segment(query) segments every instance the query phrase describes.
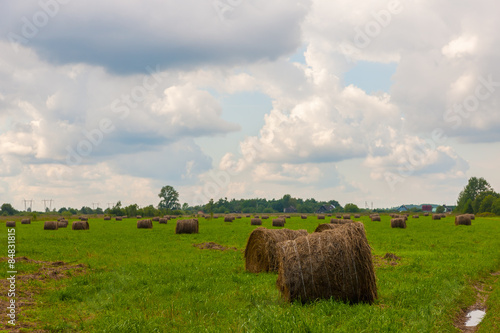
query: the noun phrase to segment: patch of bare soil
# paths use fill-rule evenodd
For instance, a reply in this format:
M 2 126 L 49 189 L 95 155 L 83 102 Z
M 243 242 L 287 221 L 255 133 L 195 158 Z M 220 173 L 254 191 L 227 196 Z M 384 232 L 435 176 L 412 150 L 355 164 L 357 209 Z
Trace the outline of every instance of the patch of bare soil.
M 467 316 L 471 311 L 478 310 L 487 311 L 486 302 L 490 293 L 492 292 L 493 286 L 497 279 L 496 277 L 500 275 L 500 270 L 499 272 L 491 273 L 491 278 L 481 283 L 479 282 L 474 283 L 473 286 L 476 292 L 476 303 L 469 307 L 464 309 L 460 309 L 459 313 L 455 319 L 454 326 L 462 332 L 469 333 L 476 332 L 479 326 L 464 326 L 468 320 Z
M 392 253 L 387 253 L 383 256 L 374 255 L 372 256 L 375 267 L 394 266 L 398 265 L 398 261 L 402 260 L 401 259 L 401 258 Z
M 82 264 L 75 265 L 61 261 L 54 262 L 33 260 L 26 257 L 17 257 L 16 263 L 24 262 L 37 265 L 39 270 L 23 274 L 19 270 L 15 277 L 15 292 L 16 322 L 15 326 L 8 324 L 7 320 L 0 321 L 0 330 L 11 332 L 47 332 L 38 328 L 40 323 L 30 321 L 24 314 L 27 309 L 36 306 L 35 296 L 41 293 L 43 288 L 43 284 L 55 280 L 59 280 L 73 276 L 85 274 L 86 270 L 86 266 Z M 0 295 L 0 308 L 5 309 L 10 305 L 10 300 L 5 292 Z M 0 282 L 0 287 L 3 291 L 9 291 L 10 287 L 10 281 L 3 278 Z M 0 262 L 5 262 L 10 258 L 0 258 Z
M 200 249 L 218 250 L 223 251 L 228 250 L 232 250 L 236 251 L 239 250 L 235 247 L 225 247 L 222 245 L 218 244 L 214 242 L 204 242 L 206 243 L 194 244 L 192 245 Z

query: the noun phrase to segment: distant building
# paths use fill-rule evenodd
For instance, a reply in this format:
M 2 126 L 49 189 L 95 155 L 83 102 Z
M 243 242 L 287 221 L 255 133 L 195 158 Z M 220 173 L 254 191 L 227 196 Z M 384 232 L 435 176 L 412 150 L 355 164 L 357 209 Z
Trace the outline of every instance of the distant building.
M 297 213 L 297 209 L 295 207 L 291 206 L 287 207 L 289 208 L 284 208 L 284 211 L 282 212 L 287 213 Z
M 404 205 L 401 206 L 396 209 L 396 210 L 400 212 L 404 212 L 408 211 L 408 208 Z
M 336 207 L 332 204 L 328 205 L 323 205 L 317 209 L 316 213 L 320 214 L 329 212 L 333 211 Z
M 432 212 L 433 208 L 432 205 L 422 205 L 421 208 L 423 212 Z

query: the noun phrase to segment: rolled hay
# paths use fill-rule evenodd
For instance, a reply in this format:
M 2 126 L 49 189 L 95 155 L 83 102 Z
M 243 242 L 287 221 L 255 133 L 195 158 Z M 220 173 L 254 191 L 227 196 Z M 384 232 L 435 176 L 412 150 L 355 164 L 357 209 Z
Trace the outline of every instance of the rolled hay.
M 285 219 L 281 218 L 276 218 L 278 219 L 273 219 L 272 224 L 272 226 L 277 227 L 284 227 L 285 225 Z
M 81 221 L 88 221 L 88 217 L 82 216 L 80 218 Z
M 322 232 L 327 230 L 331 230 L 342 226 L 342 224 L 331 224 L 325 223 L 327 224 L 321 224 L 316 228 L 314 232 Z M 354 222 L 350 220 L 349 220 L 349 222 Z
M 377 291 L 376 280 L 370 247 L 367 240 L 363 223 L 354 222 L 338 226 L 330 230 L 315 233 L 289 241 L 285 241 L 278 244 L 278 252 L 279 264 L 277 286 L 284 298 L 289 302 L 297 300 L 304 303 L 321 299 L 332 299 L 353 303 L 365 302 L 372 303 L 377 297 Z
M 31 224 L 31 219 L 22 219 L 21 224 Z
M 104 217 L 105 222 L 107 220 L 111 220 L 111 217 L 107 216 Z
M 124 219 L 121 217 L 116 217 L 115 220 L 117 221 L 121 221 Z
M 68 225 L 68 221 L 66 220 L 61 220 L 59 221 L 58 222 L 58 228 L 66 228 Z
M 136 218 L 138 219 L 142 219 L 142 216 L 141 215 L 137 215 Z
M 58 228 L 58 222 L 56 221 L 47 221 L 45 222 L 44 223 L 44 230 L 57 230 Z
M 161 217 L 153 217 L 152 220 L 153 221 L 159 222 L 160 218 Z
M 471 225 L 471 219 L 468 213 L 463 215 L 459 215 L 455 217 L 455 225 Z
M 342 215 L 340 214 L 336 214 L 336 218 L 338 219 L 342 219 Z
M 307 219 L 307 215 L 301 215 L 301 219 Z
M 279 242 L 296 239 L 298 237 L 305 236 L 308 234 L 306 230 L 274 229 L 267 229 L 263 227 L 257 227 L 249 236 L 245 250 L 245 269 L 250 272 L 254 273 L 265 272 L 275 272 L 278 270 L 277 245 Z
M 414 219 L 419 218 L 419 215 L 413 215 L 413 217 Z
M 429 216 L 429 213 L 425 213 L 423 214 L 425 217 Z
M 251 221 L 251 225 L 262 225 L 262 220 L 259 218 L 252 218 Z
M 333 219 L 333 217 L 330 221 L 331 224 L 342 224 L 351 223 L 355 221 L 344 219 L 335 219 L 337 218 Z
M 242 218 L 242 216 L 238 216 L 235 218 L 240 219 Z
M 251 216 L 252 215 L 248 214 L 244 216 L 247 218 L 250 218 Z
M 262 215 L 261 218 L 262 219 L 267 219 L 270 217 L 266 215 Z
M 351 219 L 351 216 L 349 215 L 343 215 L 343 219 Z
M 15 228 L 16 226 L 16 222 L 14 221 L 6 221 L 6 227 L 8 227 Z
M 433 214 L 432 216 L 432 220 L 440 220 L 441 218 L 440 214 Z
M 406 222 L 404 218 L 393 218 L 395 219 L 391 219 L 391 228 L 406 228 Z
M 159 224 L 167 224 L 168 222 L 168 218 L 160 218 L 159 220 Z
M 285 218 L 291 218 L 291 215 L 285 215 Z
M 374 215 L 376 216 L 370 216 L 372 222 L 373 221 L 379 221 L 379 222 L 381 221 L 381 217 L 378 215 Z
M 361 218 L 361 215 L 360 214 L 356 214 L 355 213 L 354 218 Z
M 145 220 L 141 220 L 137 221 L 137 228 L 152 229 L 153 227 L 152 220 L 150 219 L 143 219 Z
M 224 218 L 224 222 L 233 222 L 234 218 L 234 217 L 229 216 L 225 216 Z
M 72 224 L 72 230 L 89 230 L 89 225 L 87 221 L 74 221 Z
M 197 220 L 193 219 L 188 219 L 186 220 L 178 220 L 176 224 L 176 228 L 175 233 L 178 234 L 188 234 L 199 233 L 199 224 Z
M 465 214 L 469 216 L 471 220 L 475 220 L 475 215 L 473 214 Z
M 317 219 L 320 220 L 318 219 L 323 219 L 324 220 L 325 219 L 325 215 L 317 215 Z

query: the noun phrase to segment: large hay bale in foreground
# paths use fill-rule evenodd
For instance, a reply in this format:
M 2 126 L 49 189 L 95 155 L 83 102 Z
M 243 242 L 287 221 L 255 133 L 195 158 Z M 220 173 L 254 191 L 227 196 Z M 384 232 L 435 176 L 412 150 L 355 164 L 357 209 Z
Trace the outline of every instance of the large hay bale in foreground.
M 325 223 L 327 224 L 322 224 L 318 225 L 314 232 L 320 232 L 328 230 L 331 230 L 339 227 L 343 225 L 339 224 L 331 224 Z M 349 222 L 354 222 L 350 220 L 349 220 Z
M 66 228 L 68 225 L 68 221 L 63 219 L 63 220 L 58 221 L 58 228 Z
M 31 219 L 22 219 L 21 224 L 31 224 Z
M 377 297 L 377 288 L 371 250 L 367 240 L 363 223 L 354 222 L 338 226 L 334 229 L 315 233 L 292 240 L 279 243 L 278 248 L 279 265 L 277 286 L 284 298 L 289 302 L 297 300 L 303 303 L 317 300 L 331 298 L 351 303 L 365 302 L 372 303 Z
M 159 220 L 159 224 L 167 224 L 169 219 L 167 218 L 160 218 Z
M 254 273 L 274 271 L 277 271 L 278 267 L 277 248 L 277 244 L 282 241 L 291 240 L 308 234 L 306 230 L 274 229 L 267 229 L 263 227 L 260 227 L 253 230 L 248 239 L 245 251 L 245 267 L 247 271 Z
M 58 222 L 56 221 L 47 221 L 45 222 L 44 223 L 44 230 L 57 230 L 58 228 Z
M 455 217 L 455 225 L 471 225 L 471 218 L 468 213 L 463 215 L 459 215 Z
M 89 230 L 89 225 L 87 221 L 74 221 L 72 224 L 72 230 Z
M 406 222 L 404 218 L 393 218 L 395 219 L 391 219 L 391 228 L 405 228 L 407 227 Z
M 344 219 L 337 219 L 332 218 L 330 221 L 331 224 L 342 224 L 351 223 L 355 221 Z
M 178 234 L 188 234 L 199 233 L 199 224 L 197 220 L 193 219 L 188 219 L 186 220 L 178 220 L 176 224 L 176 228 L 175 233 Z
M 262 225 L 262 220 L 259 218 L 252 218 L 251 221 L 251 225 Z
M 285 223 L 285 219 L 281 218 L 276 218 L 278 219 L 273 219 L 272 224 L 272 226 L 277 227 L 284 227 Z
M 15 229 L 16 225 L 16 222 L 14 221 L 6 221 L 6 227 L 14 227 Z
M 137 221 L 137 228 L 152 229 L 153 227 L 152 220 L 150 219 L 143 219 L 145 220 L 141 220 Z

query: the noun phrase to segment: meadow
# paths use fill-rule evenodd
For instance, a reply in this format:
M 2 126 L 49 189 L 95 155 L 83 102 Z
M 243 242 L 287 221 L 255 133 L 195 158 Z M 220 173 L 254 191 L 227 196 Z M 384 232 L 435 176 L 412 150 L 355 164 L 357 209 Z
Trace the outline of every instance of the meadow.
M 43 230 L 43 221 L 34 221 L 29 225 L 16 224 L 17 256 L 32 259 L 18 261 L 18 289 L 26 301 L 18 318 L 20 331 L 38 330 L 68 332 L 384 332 L 460 332 L 454 325 L 462 311 L 476 302 L 478 284 L 486 291 L 488 311 L 477 332 L 500 331 L 500 276 L 496 275 L 500 270 L 500 218 L 476 218 L 470 226 L 455 226 L 453 216 L 435 222 L 429 217 L 409 218 L 406 229 L 391 229 L 389 216 L 382 215 L 382 222 L 373 222 L 366 216 L 361 217 L 373 253 L 377 280 L 378 298 L 373 305 L 363 304 L 351 305 L 329 299 L 306 304 L 284 302 L 276 286 L 277 273 L 246 273 L 243 252 L 250 232 L 258 226 L 250 226 L 250 218 L 236 219 L 232 222 L 224 222 L 222 218 L 211 220 L 200 218 L 199 234 L 175 235 L 175 219 L 163 224 L 154 223 L 153 229 L 136 229 L 136 218 L 120 221 L 89 218 L 90 230 L 74 231 L 70 227 L 53 231 Z M 287 219 L 286 228 L 313 231 L 322 221 L 311 215 L 305 221 L 298 216 Z M 224 251 L 198 248 L 192 245 L 212 241 L 229 248 Z M 55 273 L 41 268 L 60 265 L 50 263 L 62 261 L 76 268 Z M 400 259 L 382 259 L 387 253 L 392 253 Z M 271 228 L 272 219 L 263 220 L 263 227 Z M 22 275 L 34 275 L 40 271 L 36 278 L 22 279 Z M 2 247 L 7 248 L 7 238 L 2 236 Z M 0 273 L 3 280 L 8 276 L 5 269 Z

